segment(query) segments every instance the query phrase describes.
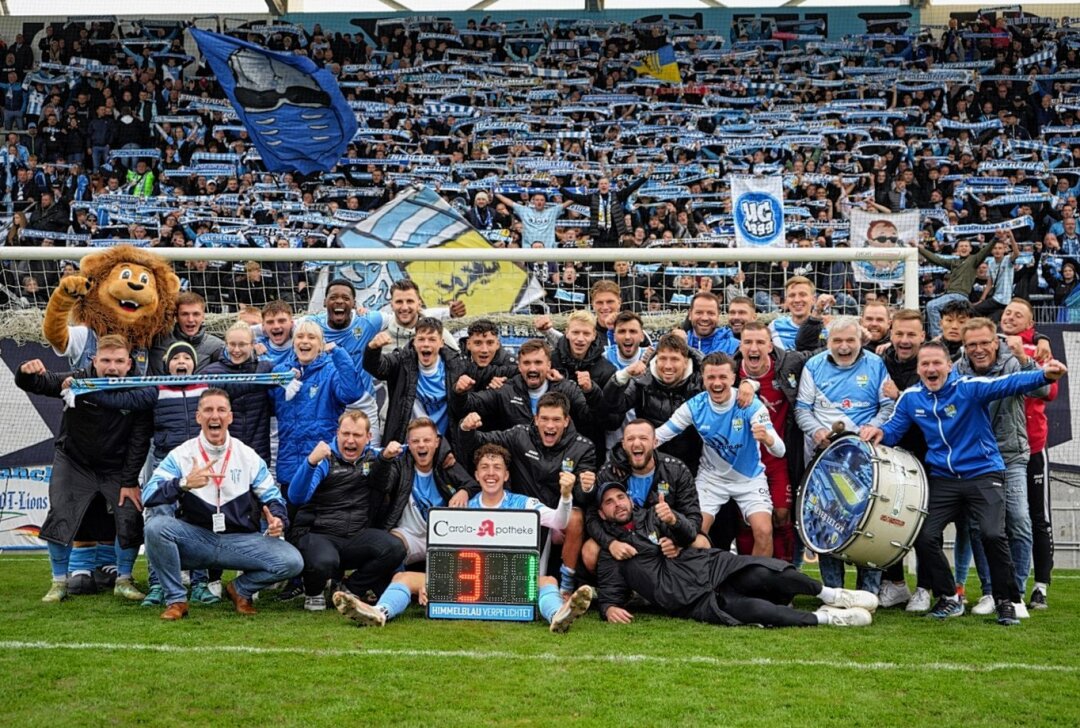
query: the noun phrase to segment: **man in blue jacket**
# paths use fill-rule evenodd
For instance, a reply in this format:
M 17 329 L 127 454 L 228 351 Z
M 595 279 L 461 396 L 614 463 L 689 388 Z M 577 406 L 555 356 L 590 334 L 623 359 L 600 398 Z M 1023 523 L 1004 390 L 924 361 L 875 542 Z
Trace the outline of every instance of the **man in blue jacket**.
M 1023 371 L 997 378 L 961 376 L 953 372 L 948 349 L 940 341 L 925 342 L 917 356 L 920 382 L 902 392 L 890 420 L 880 427 L 866 425 L 859 430 L 862 439 L 894 446 L 913 424 L 921 429 L 928 445 L 927 462 L 930 468 L 928 514 L 915 544 L 921 583 L 929 583 L 938 599 L 929 616 L 940 619 L 963 615 L 964 607 L 956 594 L 952 574 L 942 548 L 944 527 L 966 509 L 979 523 L 982 541 L 990 566 L 998 623 L 1006 626 L 1019 624 L 1014 605 L 1022 599 L 1017 587 L 1005 529 L 1004 465 L 991 424 L 989 402 L 1035 389 L 1064 376 L 1068 369 L 1058 361 L 1050 360 L 1041 371 Z

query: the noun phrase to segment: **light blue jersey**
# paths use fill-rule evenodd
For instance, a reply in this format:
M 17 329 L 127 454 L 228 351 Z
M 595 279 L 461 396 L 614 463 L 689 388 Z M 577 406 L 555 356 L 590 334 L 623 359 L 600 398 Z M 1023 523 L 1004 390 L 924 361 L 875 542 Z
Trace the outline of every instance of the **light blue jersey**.
M 690 348 L 698 350 L 704 355 L 719 352 L 732 356 L 739 348 L 739 341 L 729 327 L 719 327 L 710 335 L 703 337 L 696 334 L 693 329 L 687 332 L 687 343 Z
M 430 371 L 426 371 L 420 367 L 416 395 L 414 402 L 413 415 L 417 417 L 427 417 L 434 421 L 439 435 L 445 435 L 448 424 L 448 396 L 446 384 L 446 373 L 445 364 L 440 356 Z
M 561 530 L 565 529 L 569 520 L 572 503 L 571 499 L 560 499 L 557 510 L 550 508 L 537 499 L 503 490 L 502 500 L 496 506 L 487 506 L 482 503 L 483 493 L 478 493 L 470 498 L 467 507 L 471 509 L 505 510 L 509 509 L 520 510 L 531 510 L 539 512 L 541 526 Z
M 513 213 L 522 223 L 523 227 L 522 236 L 523 246 L 528 248 L 535 242 L 542 242 L 546 248 L 556 248 L 556 222 L 565 209 L 560 205 L 549 205 L 539 212 L 530 206 L 515 204 L 513 208 Z
M 758 424 L 765 426 L 773 438 L 773 445 L 767 450 L 777 457 L 783 457 L 786 452 L 782 438 L 775 432 L 766 407 L 756 398 L 745 408 L 738 406 L 734 391 L 731 391 L 729 400 L 720 406 L 712 402 L 708 392 L 699 393 L 680 406 L 668 421 L 656 430 L 658 444 L 662 444 L 674 438 L 690 427 L 694 427 L 704 442 L 700 468 L 701 474 L 721 483 L 741 483 L 764 474 L 759 444 L 753 437 L 752 426 Z
M 324 311 L 308 317 L 322 327 L 325 342 L 333 343 L 347 351 L 353 361 L 360 387 L 366 393 L 373 394 L 373 384 L 371 376 L 362 366 L 363 352 L 372 339 L 389 325 L 392 315 L 376 311 L 372 311 L 362 315 L 353 314 L 349 325 L 341 329 L 331 329 L 327 323 L 327 315 Z
M 881 426 L 891 416 L 895 403 L 884 391 L 884 386 L 889 377 L 884 361 L 875 354 L 861 350 L 853 365 L 845 367 L 838 366 L 826 350 L 814 356 L 807 361 L 800 378 L 795 414 L 798 425 L 809 441 L 819 428 L 831 429 L 835 422 L 841 422 L 847 431 L 856 431 L 863 425 Z
M 645 348 L 639 346 L 631 359 L 625 359 L 620 355 L 619 347 L 615 344 L 610 344 L 605 349 L 605 358 L 610 362 L 618 369 L 623 369 L 638 361 L 644 356 Z
M 793 321 L 790 315 L 776 317 L 769 325 L 769 329 L 772 335 L 772 340 L 775 347 L 781 349 L 795 350 L 797 336 L 800 325 Z M 828 335 L 827 327 L 823 326 L 819 338 L 820 345 L 824 345 Z

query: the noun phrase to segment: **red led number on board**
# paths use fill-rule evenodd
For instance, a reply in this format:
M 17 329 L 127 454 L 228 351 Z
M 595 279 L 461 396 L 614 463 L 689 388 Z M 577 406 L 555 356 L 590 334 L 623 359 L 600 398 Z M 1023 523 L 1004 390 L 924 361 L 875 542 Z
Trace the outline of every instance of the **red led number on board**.
M 458 602 L 478 602 L 482 593 L 482 559 L 480 553 L 469 551 L 463 551 L 458 554 L 459 562 L 458 577 L 464 586 L 471 583 L 469 592 L 462 591 L 458 596 Z M 471 560 L 471 566 L 466 565 Z

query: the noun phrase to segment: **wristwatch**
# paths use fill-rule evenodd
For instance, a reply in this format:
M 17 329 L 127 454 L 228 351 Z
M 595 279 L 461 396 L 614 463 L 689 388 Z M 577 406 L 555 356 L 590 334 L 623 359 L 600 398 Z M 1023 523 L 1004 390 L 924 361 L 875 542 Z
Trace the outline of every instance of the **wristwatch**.
M 188 480 L 186 476 L 180 478 L 179 483 L 179 488 L 183 491 L 188 491 L 189 489 L 187 484 Z

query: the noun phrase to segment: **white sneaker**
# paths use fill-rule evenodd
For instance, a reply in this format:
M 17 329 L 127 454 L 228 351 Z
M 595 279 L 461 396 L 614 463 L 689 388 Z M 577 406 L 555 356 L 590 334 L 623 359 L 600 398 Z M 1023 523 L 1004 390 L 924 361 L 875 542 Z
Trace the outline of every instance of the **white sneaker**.
M 367 604 L 351 594 L 339 591 L 333 595 L 332 600 L 339 613 L 357 622 L 359 626 L 371 626 L 384 627 L 386 622 L 386 615 L 381 609 Z
M 190 571 L 184 569 L 181 573 L 181 580 L 182 584 L 185 589 L 190 587 L 191 583 L 191 576 Z
M 816 613 L 826 615 L 827 619 L 824 623 L 830 626 L 847 627 L 869 626 L 872 622 L 872 615 L 868 610 L 859 607 L 845 608 L 830 606 L 821 606 Z
M 910 599 L 912 594 L 906 583 L 896 584 L 890 581 L 884 581 L 881 585 L 878 595 L 879 606 L 883 608 L 889 608 L 906 604 Z
M 972 614 L 983 616 L 994 614 L 996 609 L 994 598 L 990 595 L 983 595 L 971 610 Z
M 1018 619 L 1026 619 L 1030 618 L 1029 612 L 1025 604 L 1021 601 L 1013 604 Z
M 550 631 L 554 633 L 564 633 L 568 631 L 573 622 L 587 611 L 595 594 L 593 587 L 586 585 L 582 585 L 576 589 L 553 616 L 550 625 Z
M 855 608 L 860 608 L 872 613 L 878 607 L 879 603 L 878 596 L 868 591 L 856 590 L 849 590 L 837 587 L 833 601 L 828 603 L 829 606 L 848 609 Z
M 908 601 L 905 611 L 910 612 L 927 612 L 930 608 L 931 596 L 928 590 L 919 586 Z M 993 607 L 992 599 L 991 601 L 991 607 Z
M 222 596 L 222 583 L 219 579 L 208 583 L 207 587 L 209 591 L 220 599 Z
M 305 596 L 304 603 L 304 609 L 307 611 L 324 611 L 326 608 L 326 602 L 325 597 L 321 594 L 314 596 Z

